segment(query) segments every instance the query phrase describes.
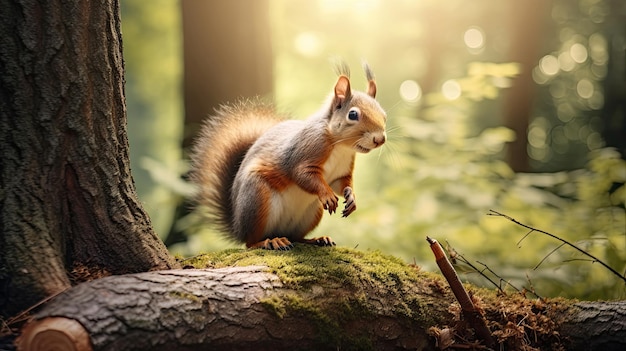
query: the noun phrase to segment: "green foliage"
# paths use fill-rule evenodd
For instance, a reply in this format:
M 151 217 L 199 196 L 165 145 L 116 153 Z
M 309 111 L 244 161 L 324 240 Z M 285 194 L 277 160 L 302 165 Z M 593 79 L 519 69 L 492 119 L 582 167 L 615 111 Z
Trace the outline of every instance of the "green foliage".
M 300 294 L 286 293 L 278 293 L 260 301 L 266 308 L 280 318 L 295 314 L 304 314 L 314 322 L 321 348 L 327 348 L 326 345 L 337 345 L 342 349 L 366 350 L 371 349 L 370 338 L 366 332 L 349 333 L 350 337 L 336 331 L 352 321 L 369 317 L 378 306 L 372 306 L 373 293 L 384 292 L 397 317 L 409 323 L 417 320 L 422 325 L 431 325 L 435 323 L 434 317 L 425 313 L 427 304 L 420 290 L 443 285 L 441 276 L 419 271 L 416 267 L 410 266 L 395 257 L 376 251 L 367 252 L 345 248 L 331 247 L 320 247 L 304 244 L 296 244 L 291 251 L 250 250 L 234 249 L 204 254 L 185 260 L 181 264 L 199 268 L 213 268 L 255 265 L 267 266 L 270 272 L 277 275 L 285 288 L 299 290 Z M 341 287 L 350 293 L 328 293 L 334 287 Z
M 556 73 L 542 74 L 540 62 L 533 72 L 540 95 L 529 132 L 531 154 L 534 164 L 544 170 L 577 169 L 569 172 L 515 174 L 503 160 L 502 151 L 514 134 L 500 124 L 499 95 L 521 69 L 514 63 L 498 64 L 471 60 L 506 61 L 507 46 L 503 44 L 510 35 L 508 9 L 513 2 L 487 2 L 459 11 L 460 1 L 392 2 L 380 7 L 378 2 L 362 2 L 356 16 L 354 3 L 302 1 L 270 2 L 276 80 L 275 95 L 279 109 L 294 112 L 294 118 L 303 118 L 315 111 L 335 81 L 328 57 L 339 55 L 353 67 L 352 78 L 356 90 L 366 85 L 357 63 L 365 57 L 378 75 L 379 99 L 389 114 L 389 141 L 381 151 L 357 156 L 355 183 L 358 210 L 347 219 L 326 215 L 315 235 L 330 235 L 342 246 L 380 250 L 437 271 L 425 239 L 426 235 L 448 243 L 470 260 L 482 262 L 518 287 L 532 285 L 540 296 L 564 296 L 590 299 L 626 297 L 623 282 L 564 246 L 551 255 L 536 269 L 532 269 L 560 244 L 552 239 L 534 232 L 517 244 L 528 231 L 502 218 L 486 216 L 491 208 L 534 227 L 553 233 L 592 252 L 620 272 L 626 271 L 625 164 L 616 151 L 602 148 L 598 130 L 598 99 L 602 96 L 601 81 L 607 73 L 607 35 L 599 32 L 603 19 L 581 20 L 581 13 L 601 13 L 586 8 L 606 5 L 607 1 L 580 1 L 558 0 L 551 12 L 564 40 L 548 39 L 537 46 L 551 46 L 550 54 L 560 65 Z M 147 2 L 124 0 L 122 11 L 126 63 L 129 127 L 134 176 L 139 192 L 160 234 L 168 232 L 174 205 L 191 191 L 177 176 L 186 171 L 179 161 L 181 124 L 179 14 L 176 1 Z M 197 212 L 180 219 L 175 226 L 192 234 L 187 242 L 170 248 L 185 255 L 237 246 L 215 233 Z M 462 44 L 463 33 L 471 22 L 483 27 L 487 39 L 500 44 L 485 47 L 484 55 L 468 52 Z M 407 80 L 419 81 L 429 93 L 419 99 L 398 101 L 398 87 Z M 446 97 L 438 88 L 442 81 L 464 75 L 452 81 L 462 94 L 455 98 Z M 590 59 L 574 64 L 566 60 L 583 45 Z M 592 83 L 593 94 L 580 96 L 576 84 L 583 78 Z M 464 278 L 480 282 L 479 274 L 467 274 Z M 490 17 L 492 23 L 480 22 L 480 16 Z M 431 69 L 437 73 L 427 84 Z
M 471 132 L 471 111 L 474 107 L 472 102 L 496 96 L 499 89 L 485 89 L 485 85 L 492 88 L 490 66 L 496 73 L 516 67 L 510 64 L 502 65 L 481 65 L 474 63 L 469 76 L 458 81 L 464 93 L 460 99 L 448 100 L 440 93 L 434 93 L 425 97 L 426 102 L 418 118 L 413 117 L 414 111 L 393 114 L 389 121 L 403 133 L 404 137 L 397 139 L 390 135 L 389 157 L 383 157 L 378 161 L 365 160 L 360 155 L 358 162 L 362 168 L 379 169 L 377 176 L 381 177 L 379 189 L 357 184 L 356 189 L 359 204 L 364 204 L 355 215 L 354 225 L 361 226 L 355 231 L 361 237 L 373 237 L 375 243 L 384 244 L 386 248 L 409 259 L 430 258 L 424 236 L 456 235 L 465 236 L 470 228 L 466 228 L 468 223 L 475 223 L 489 208 L 496 206 L 509 181 L 515 176 L 499 156 L 505 143 L 511 140 L 513 134 L 504 127 L 489 128 L 475 135 Z M 357 181 L 364 175 L 358 168 Z M 381 228 L 388 232 L 381 237 Z M 376 167 L 376 162 L 385 164 Z
M 183 120 L 182 94 L 180 82 L 182 75 L 182 57 L 179 3 L 172 0 L 145 1 L 137 0 L 122 0 L 121 5 L 126 75 L 126 91 L 129 139 L 131 154 L 131 165 L 138 195 L 149 213 L 156 232 L 163 237 L 169 232 L 176 206 L 181 200 L 180 191 L 186 192 L 181 187 L 179 174 L 185 171 L 181 161 L 182 157 L 181 147 Z
M 480 261 L 520 288 L 530 287 L 527 276 L 539 295 L 587 298 L 622 298 L 626 296 L 623 282 L 599 266 L 585 260 L 577 253 L 564 247 L 548 257 L 537 269 L 532 269 L 561 243 L 535 232 L 518 245 L 518 241 L 526 234 L 525 230 L 508 221 L 486 215 L 490 209 L 495 209 L 534 227 L 554 234 L 589 250 L 618 271 L 626 270 L 626 216 L 624 210 L 625 199 L 626 163 L 614 149 L 600 149 L 591 153 L 586 169 L 548 174 L 515 174 L 500 158 L 506 142 L 512 141 L 513 134 L 504 127 L 487 128 L 476 133 L 472 132 L 472 116 L 480 101 L 497 97 L 499 90 L 493 86 L 493 77 L 507 78 L 516 73 L 515 64 L 496 65 L 475 63 L 470 65 L 468 76 L 458 80 L 464 93 L 457 100 L 448 100 L 439 93 L 426 96 L 418 119 L 407 113 L 394 113 L 390 120 L 404 135 L 391 141 L 392 145 L 378 160 L 358 158 L 356 190 L 359 208 L 349 219 L 325 219 L 318 233 L 333 236 L 332 231 L 341 232 L 334 238 L 343 245 L 382 249 L 436 270 L 426 239 L 427 235 L 447 242 L 471 261 Z M 482 284 L 478 274 L 469 274 L 466 278 Z M 378 179 L 368 178 L 373 172 Z

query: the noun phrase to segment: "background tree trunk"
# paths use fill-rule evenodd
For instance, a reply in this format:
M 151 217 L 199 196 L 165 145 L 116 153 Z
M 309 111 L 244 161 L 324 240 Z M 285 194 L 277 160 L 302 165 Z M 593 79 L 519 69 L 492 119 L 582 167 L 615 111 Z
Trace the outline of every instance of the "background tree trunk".
M 190 146 L 204 120 L 223 104 L 257 96 L 268 97 L 273 91 L 273 55 L 270 37 L 269 0 L 248 1 L 242 0 L 214 0 L 208 1 L 182 0 L 180 3 L 182 15 L 184 62 L 184 96 L 185 114 L 183 150 L 187 150 Z M 177 206 L 173 222 L 165 241 L 167 246 L 186 241 L 188 233 L 177 225 L 177 220 L 189 214 L 190 209 L 194 207 L 191 203 L 185 201 Z
M 626 140 L 623 135 L 626 135 L 626 51 L 625 47 L 626 39 L 626 6 L 623 1 L 615 0 L 610 0 L 608 3 L 611 15 L 608 19 L 607 24 L 604 31 L 607 41 L 609 55 L 608 56 L 607 70 L 609 73 L 604 79 L 604 104 L 600 114 L 604 122 L 602 133 L 604 139 L 608 147 L 614 147 L 618 149 L 623 159 L 626 159 Z
M 313 280 L 311 286 L 295 288 L 261 266 L 248 266 L 206 270 L 174 270 L 109 277 L 79 285 L 50 302 L 37 316 L 38 320 L 27 327 L 18 341 L 18 350 L 47 350 L 72 338 L 52 331 L 58 330 L 71 335 L 83 335 L 80 344 L 90 344 L 94 350 L 258 350 L 300 349 L 305 350 L 369 349 L 380 350 L 435 350 L 435 338 L 429 328 L 455 327 L 458 334 L 462 333 L 461 322 L 454 317 L 455 298 L 440 277 L 423 274 L 416 280 L 404 277 L 361 279 L 341 285 L 334 279 Z M 540 302 L 514 295 L 496 297 L 494 292 L 480 290 L 475 293 L 492 329 L 505 350 L 519 350 L 523 346 L 541 349 L 594 350 L 621 350 L 626 344 L 626 302 L 590 302 L 576 303 L 562 299 Z M 79 322 L 85 329 L 71 334 L 49 317 L 60 317 Z M 32 348 L 37 340 L 46 339 L 45 348 Z M 330 262 L 320 270 L 335 270 Z M 63 318 L 61 326 L 69 324 Z M 395 280 L 391 290 L 388 283 Z M 380 262 L 383 269 L 388 262 Z M 447 339 L 440 336 L 440 344 Z
M 273 70 L 272 51 L 270 39 L 269 1 L 216 0 L 208 1 L 181 0 L 184 43 L 184 76 L 186 140 L 183 146 L 187 147 L 204 119 L 222 104 L 240 99 L 272 94 L 273 85 Z
M 70 271 L 124 273 L 176 266 L 165 247 L 152 230 L 150 220 L 137 199 L 129 165 L 119 7 L 118 1 L 69 2 L 57 1 L 3 0 L 0 9 L 0 71 L 0 151 L 2 155 L 0 210 L 2 217 L 0 232 L 0 316 L 9 316 L 46 297 L 70 287 Z
M 515 132 L 516 139 L 507 145 L 506 160 L 510 167 L 516 172 L 530 172 L 529 158 L 527 149 L 528 141 L 527 133 L 532 111 L 535 92 L 535 84 L 532 77 L 532 70 L 537 64 L 541 55 L 541 42 L 537 41 L 545 31 L 546 23 L 546 17 L 550 12 L 550 3 L 542 0 L 530 0 L 522 2 L 511 2 L 509 6 L 512 13 L 510 25 L 511 35 L 511 44 L 508 60 L 519 63 L 521 67 L 520 75 L 514 79 L 512 87 L 505 94 L 505 100 L 503 109 L 504 125 Z

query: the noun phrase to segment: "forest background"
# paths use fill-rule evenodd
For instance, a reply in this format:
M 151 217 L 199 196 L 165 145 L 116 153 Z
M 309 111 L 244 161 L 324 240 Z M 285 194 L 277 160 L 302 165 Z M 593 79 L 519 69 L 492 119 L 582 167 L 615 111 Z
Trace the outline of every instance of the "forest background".
M 359 209 L 348 219 L 326 215 L 316 233 L 333 236 L 338 245 L 393 254 L 432 271 L 436 269 L 425 237 L 429 235 L 445 243 L 504 287 L 506 281 L 520 289 L 525 287 L 542 296 L 563 296 L 589 300 L 626 298 L 626 285 L 610 272 L 552 238 L 524 228 L 501 217 L 487 215 L 493 209 L 530 226 L 552 233 L 595 255 L 623 275 L 626 270 L 626 160 L 626 3 L 618 0 L 474 1 L 471 6 L 460 0 L 391 1 L 359 0 L 234 1 L 207 1 L 213 10 L 202 14 L 208 23 L 235 9 L 238 16 L 268 23 L 269 41 L 260 49 L 269 52 L 270 91 L 259 93 L 296 118 L 304 118 L 317 109 L 334 84 L 333 61 L 339 58 L 351 65 L 353 85 L 359 90 L 366 85 L 359 65 L 366 58 L 377 76 L 378 99 L 389 114 L 389 141 L 381 151 L 357 156 L 355 189 L 359 197 Z M 202 252 L 240 246 L 224 240 L 196 211 L 189 212 L 188 199 L 194 188 L 184 180 L 188 167 L 187 148 L 198 125 L 189 121 L 189 96 L 185 97 L 184 47 L 219 37 L 232 38 L 239 30 L 227 27 L 184 37 L 184 0 L 121 0 L 131 164 L 140 199 L 150 215 L 155 229 L 173 252 L 186 257 Z M 487 285 L 483 277 L 457 260 L 464 280 Z M 212 66 L 229 65 L 209 55 L 200 65 Z M 215 96 L 223 88 L 214 84 Z M 198 119 L 213 112 L 208 108 Z M 245 75 L 232 81 L 246 81 Z

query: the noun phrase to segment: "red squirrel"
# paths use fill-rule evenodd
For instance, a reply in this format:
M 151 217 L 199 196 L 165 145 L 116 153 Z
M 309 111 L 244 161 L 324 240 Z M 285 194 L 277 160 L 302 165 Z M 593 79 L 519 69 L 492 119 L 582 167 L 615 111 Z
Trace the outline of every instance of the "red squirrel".
M 356 210 L 355 194 L 352 188 L 355 153 L 366 153 L 386 143 L 386 113 L 375 99 L 377 89 L 373 74 L 366 63 L 364 67 L 368 82 L 366 92 L 353 91 L 350 84 L 348 67 L 344 64 L 338 67 L 339 76 L 332 93 L 319 111 L 305 120 L 287 120 L 277 114 L 272 106 L 258 101 L 245 101 L 220 107 L 202 126 L 191 152 L 192 169 L 189 176 L 199 189 L 196 200 L 199 205 L 208 207 L 210 216 L 229 237 L 245 243 L 248 248 L 290 250 L 294 241 L 324 246 L 336 245 L 330 237 L 304 239 L 319 223 L 325 210 L 332 214 L 338 209 L 338 194 L 343 194 L 345 206 L 341 216 L 346 217 Z

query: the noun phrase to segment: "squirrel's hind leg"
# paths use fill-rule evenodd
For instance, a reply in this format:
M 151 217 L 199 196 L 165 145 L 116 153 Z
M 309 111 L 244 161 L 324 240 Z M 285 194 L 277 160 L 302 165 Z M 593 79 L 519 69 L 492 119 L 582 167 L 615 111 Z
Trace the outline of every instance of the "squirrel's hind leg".
M 287 251 L 293 249 L 293 244 L 288 238 L 284 237 L 277 237 L 273 238 L 268 238 L 259 242 L 246 246 L 251 249 L 259 248 L 269 250 L 276 250 Z M 330 237 L 326 236 L 319 237 L 310 239 L 301 239 L 297 242 L 319 246 L 334 246 L 337 244 Z
M 316 209 L 312 209 L 309 216 L 305 220 L 303 217 L 302 223 L 305 224 L 306 228 L 303 232 L 302 236 L 293 239 L 294 241 L 302 243 L 310 244 L 318 246 L 335 246 L 336 244 L 331 237 L 327 236 L 323 236 L 310 239 L 305 239 L 304 236 L 312 231 L 318 225 L 321 220 L 324 210 L 320 203 L 315 204 Z
M 260 248 L 270 250 L 281 250 L 285 251 L 293 248 L 293 244 L 285 237 L 277 237 L 273 238 L 269 238 L 251 245 L 248 245 L 248 248 L 252 249 L 255 248 Z
M 332 239 L 331 237 L 327 236 L 321 236 L 323 237 L 319 237 L 310 239 L 302 239 L 298 242 L 320 246 L 336 246 L 336 244 Z

